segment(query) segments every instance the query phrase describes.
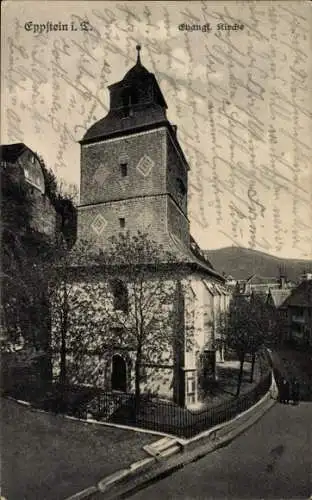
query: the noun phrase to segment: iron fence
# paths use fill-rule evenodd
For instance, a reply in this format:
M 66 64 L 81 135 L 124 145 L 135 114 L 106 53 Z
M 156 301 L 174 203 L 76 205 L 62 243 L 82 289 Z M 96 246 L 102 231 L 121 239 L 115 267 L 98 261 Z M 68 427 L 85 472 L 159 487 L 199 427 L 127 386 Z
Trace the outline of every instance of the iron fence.
M 153 430 L 186 438 L 191 438 L 199 433 L 231 419 L 240 413 L 248 409 L 259 400 L 269 390 L 271 382 L 271 371 L 269 371 L 251 391 L 241 396 L 230 399 L 217 406 L 198 410 L 190 410 L 179 406 L 170 401 L 160 400 L 154 396 L 145 394 L 141 396 L 139 407 L 136 406 L 134 394 L 116 393 L 108 393 L 99 388 L 80 386 L 61 386 L 57 384 L 53 384 L 49 387 L 28 386 L 27 393 L 20 385 L 16 390 L 15 397 L 19 398 L 23 393 L 23 398 L 29 399 L 34 406 L 50 411 L 64 413 L 81 418 L 92 418 L 96 420 L 134 426 L 145 429 Z
M 85 412 L 91 414 L 95 418 L 99 420 L 135 426 L 142 428 L 171 434 L 186 438 L 191 438 L 199 433 L 231 419 L 240 413 L 248 409 L 258 401 L 269 390 L 271 383 L 271 371 L 259 382 L 259 384 L 246 394 L 234 398 L 214 407 L 196 411 L 183 408 L 169 401 L 163 401 L 151 396 L 142 395 L 139 408 L 136 407 L 134 395 L 130 394 L 119 394 L 99 393 L 85 406 Z

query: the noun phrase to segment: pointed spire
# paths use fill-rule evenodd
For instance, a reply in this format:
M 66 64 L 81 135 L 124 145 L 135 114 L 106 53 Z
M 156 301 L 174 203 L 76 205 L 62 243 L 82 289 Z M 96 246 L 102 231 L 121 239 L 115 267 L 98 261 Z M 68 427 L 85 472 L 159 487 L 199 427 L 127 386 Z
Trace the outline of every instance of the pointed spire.
M 140 54 L 141 49 L 141 45 L 139 44 L 136 45 L 137 55 L 137 63 L 135 64 L 140 65 L 141 65 Z

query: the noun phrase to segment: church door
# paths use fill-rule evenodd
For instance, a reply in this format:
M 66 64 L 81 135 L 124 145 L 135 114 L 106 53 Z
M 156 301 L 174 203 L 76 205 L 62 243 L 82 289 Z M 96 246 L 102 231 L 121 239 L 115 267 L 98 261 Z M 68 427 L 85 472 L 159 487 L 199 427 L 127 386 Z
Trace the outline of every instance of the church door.
M 117 354 L 112 357 L 112 373 L 111 380 L 112 390 L 116 390 L 126 392 L 127 388 L 127 368 L 125 360 L 119 355 Z

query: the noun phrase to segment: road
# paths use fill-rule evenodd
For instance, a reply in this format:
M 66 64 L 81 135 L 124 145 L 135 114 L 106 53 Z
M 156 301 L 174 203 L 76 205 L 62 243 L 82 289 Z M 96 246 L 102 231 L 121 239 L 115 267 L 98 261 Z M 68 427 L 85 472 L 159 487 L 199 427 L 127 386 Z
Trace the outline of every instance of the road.
M 227 500 L 246 499 L 250 500 L 261 499 L 308 499 L 312 492 L 312 426 L 312 403 L 304 402 L 297 406 L 285 405 L 278 403 L 270 410 L 252 427 L 226 447 L 222 448 L 187 466 L 181 470 L 139 492 L 131 497 L 132 500 L 181 499 L 213 500 L 220 499 Z

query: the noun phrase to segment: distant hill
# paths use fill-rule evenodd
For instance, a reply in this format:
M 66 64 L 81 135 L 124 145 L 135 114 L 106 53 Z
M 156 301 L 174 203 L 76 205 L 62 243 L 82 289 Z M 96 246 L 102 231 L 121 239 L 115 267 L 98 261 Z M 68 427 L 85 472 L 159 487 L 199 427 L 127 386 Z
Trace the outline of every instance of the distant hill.
M 241 247 L 236 247 L 227 247 L 215 250 L 203 250 L 204 255 L 212 264 L 216 270 L 232 276 L 236 279 L 243 279 L 255 273 L 264 277 L 278 277 L 280 267 L 284 270 L 288 279 L 292 281 L 297 281 L 300 275 L 306 272 L 312 272 L 312 260 L 303 260 L 279 258 L 262 252 Z

